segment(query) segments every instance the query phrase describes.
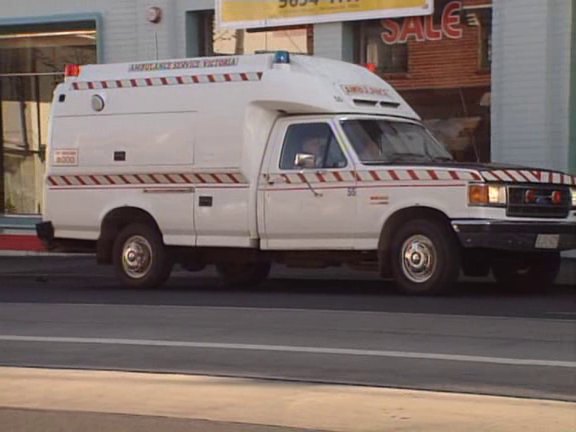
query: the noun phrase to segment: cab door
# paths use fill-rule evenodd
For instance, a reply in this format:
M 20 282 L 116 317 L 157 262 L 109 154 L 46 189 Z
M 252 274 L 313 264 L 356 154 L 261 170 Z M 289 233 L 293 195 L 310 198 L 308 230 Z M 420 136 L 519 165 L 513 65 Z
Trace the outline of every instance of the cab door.
M 356 220 L 356 202 L 354 169 L 350 156 L 337 138 L 336 127 L 330 119 L 321 120 L 297 119 L 281 119 L 272 137 L 270 150 L 264 162 L 264 167 L 259 186 L 261 240 L 261 247 L 265 249 L 353 249 Z M 311 140 L 316 142 L 314 149 L 308 145 Z M 318 154 L 311 153 L 320 147 Z

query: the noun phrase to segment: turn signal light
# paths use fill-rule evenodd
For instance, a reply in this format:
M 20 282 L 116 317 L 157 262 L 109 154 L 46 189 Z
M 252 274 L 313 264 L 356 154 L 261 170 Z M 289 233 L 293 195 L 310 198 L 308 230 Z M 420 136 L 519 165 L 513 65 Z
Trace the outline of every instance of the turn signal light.
M 488 188 L 484 185 L 470 185 L 468 191 L 469 203 L 475 205 L 473 204 L 480 205 L 485 205 L 489 203 Z
M 491 206 L 502 206 L 506 204 L 506 187 L 501 185 L 471 184 L 468 188 L 468 200 L 470 205 Z

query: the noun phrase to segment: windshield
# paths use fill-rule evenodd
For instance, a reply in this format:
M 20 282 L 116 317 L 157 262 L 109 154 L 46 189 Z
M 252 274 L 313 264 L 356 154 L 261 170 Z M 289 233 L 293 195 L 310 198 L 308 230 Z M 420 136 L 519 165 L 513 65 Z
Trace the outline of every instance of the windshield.
M 382 164 L 402 162 L 425 162 L 448 161 L 453 160 L 451 155 L 424 127 L 411 123 L 396 121 L 368 119 L 354 119 L 350 120 L 343 120 L 341 124 L 346 134 L 361 162 L 367 164 Z

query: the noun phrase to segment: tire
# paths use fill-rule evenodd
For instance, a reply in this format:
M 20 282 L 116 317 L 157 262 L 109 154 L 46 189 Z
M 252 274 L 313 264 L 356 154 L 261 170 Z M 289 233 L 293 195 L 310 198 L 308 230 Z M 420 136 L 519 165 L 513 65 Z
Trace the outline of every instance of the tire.
M 226 286 L 233 286 L 245 288 L 254 287 L 260 285 L 263 281 L 267 279 L 271 269 L 271 264 L 268 262 L 226 262 L 217 264 L 216 267 L 217 272 Z
M 442 223 L 421 219 L 405 222 L 392 237 L 390 245 L 390 259 L 391 271 L 399 291 L 409 295 L 432 295 L 448 292 L 453 286 L 459 274 L 460 268 L 460 247 L 453 233 Z
M 503 288 L 509 291 L 520 292 L 542 292 L 548 290 L 554 283 L 560 269 L 561 259 L 559 251 L 550 253 L 540 253 L 519 255 L 515 255 L 494 260 L 492 264 L 492 273 L 498 284 Z
M 154 228 L 148 225 L 139 223 L 129 225 L 120 231 L 115 240 L 113 247 L 113 262 L 118 279 L 124 286 L 141 289 L 150 289 L 159 287 L 168 279 L 173 266 L 173 262 L 165 247 L 160 233 Z

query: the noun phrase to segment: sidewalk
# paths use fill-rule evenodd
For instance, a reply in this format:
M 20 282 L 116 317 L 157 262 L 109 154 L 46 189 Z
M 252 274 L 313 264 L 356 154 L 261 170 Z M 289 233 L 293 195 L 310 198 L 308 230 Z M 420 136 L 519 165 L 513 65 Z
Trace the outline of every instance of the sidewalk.
M 313 384 L 183 375 L 19 368 L 0 368 L 0 422 L 5 430 L 13 432 L 47 432 L 46 425 L 22 420 L 47 418 L 61 428 L 52 430 L 76 432 L 79 418 L 84 415 L 91 419 L 80 428 L 85 432 L 114 429 L 100 427 L 131 419 L 112 415 L 145 416 L 155 428 L 138 430 L 186 431 L 239 431 L 314 430 L 346 432 L 398 431 L 429 432 L 467 431 L 514 432 L 566 432 L 576 430 L 576 404 L 561 402 L 379 388 Z M 19 427 L 5 428 L 17 418 Z M 142 423 L 144 418 L 133 418 L 133 422 Z M 276 426 L 283 429 L 270 429 L 263 426 Z M 173 422 L 184 418 L 187 422 Z M 130 428 L 113 430 L 137 430 Z

